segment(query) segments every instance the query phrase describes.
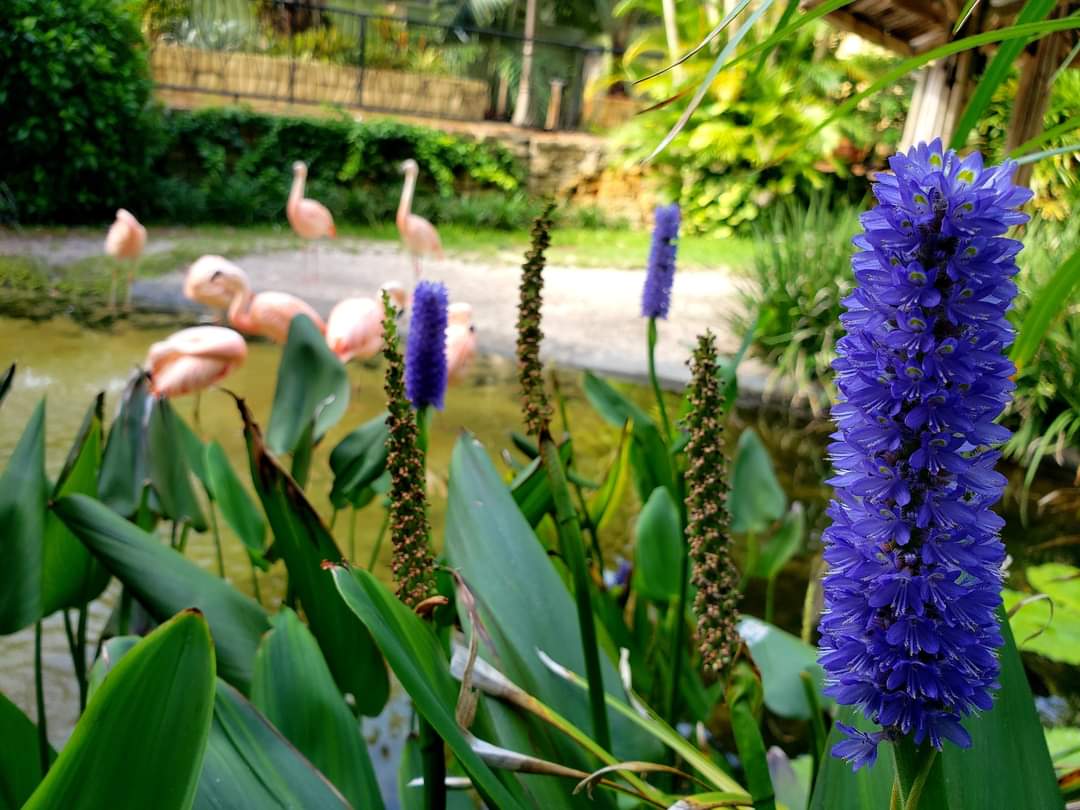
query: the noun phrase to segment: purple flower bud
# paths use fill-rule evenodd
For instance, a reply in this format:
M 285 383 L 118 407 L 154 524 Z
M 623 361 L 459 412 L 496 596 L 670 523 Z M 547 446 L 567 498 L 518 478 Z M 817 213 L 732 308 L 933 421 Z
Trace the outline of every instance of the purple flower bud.
M 669 205 L 657 207 L 655 211 L 655 221 L 647 268 L 647 273 L 642 296 L 642 317 L 666 319 L 669 310 L 677 247 L 676 241 L 680 223 L 680 210 L 677 202 Z
M 406 394 L 415 409 L 420 410 L 430 405 L 442 410 L 448 378 L 446 346 L 448 295 L 446 288 L 442 283 L 422 281 L 416 285 L 413 297 L 411 318 L 406 349 Z
M 986 169 L 978 152 L 962 158 L 936 141 L 890 158 L 892 173 L 879 176 L 873 191 L 880 205 L 863 215 L 852 263 L 857 286 L 847 300 L 834 368 L 840 397 L 832 412 L 839 429 L 830 448 L 836 495 L 828 511 L 833 522 L 823 535 L 829 572 L 825 580 L 825 611 L 821 621 L 820 660 L 827 673 L 827 692 L 842 704 L 855 705 L 884 730 L 877 734 L 853 733 L 833 751 L 859 767 L 873 762 L 878 741 L 909 735 L 940 750 L 945 739 L 966 748 L 971 740 L 959 721 L 969 713 L 990 708 L 999 670 L 996 652 L 1002 643 L 997 618 L 1005 552 L 998 533 L 1003 522 L 991 509 L 1002 495 L 1005 479 L 992 469 L 1008 431 L 993 423 L 1011 397 L 1013 366 L 1003 354 L 1014 338 L 1005 314 L 1016 292 L 1013 280 L 1020 243 L 1003 236 L 1027 217 L 1017 210 L 1032 194 L 1012 183 L 1013 163 Z

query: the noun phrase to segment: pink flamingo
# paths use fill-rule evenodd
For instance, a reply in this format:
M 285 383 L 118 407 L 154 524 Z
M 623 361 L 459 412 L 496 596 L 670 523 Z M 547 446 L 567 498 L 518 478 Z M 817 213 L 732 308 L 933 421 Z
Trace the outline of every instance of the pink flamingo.
M 467 303 L 460 302 L 451 304 L 448 308 L 448 323 L 446 335 L 446 347 L 448 366 L 448 384 L 458 383 L 465 377 L 465 372 L 476 353 L 477 343 L 475 328 L 472 324 L 472 306 Z
M 128 277 L 124 308 L 131 309 L 131 289 L 134 279 L 137 263 L 143 251 L 147 236 L 146 230 L 130 212 L 120 208 L 116 213 L 116 217 L 109 229 L 104 243 L 105 253 L 113 259 L 112 276 L 109 298 L 109 309 L 116 309 L 116 291 L 119 268 L 118 261 L 124 260 L 129 262 Z
M 181 330 L 150 347 L 146 363 L 150 375 L 151 391 L 156 397 L 176 397 L 198 392 L 221 380 L 245 360 L 247 348 L 243 337 L 231 329 L 218 326 L 199 326 Z
M 226 284 L 226 279 L 232 279 L 234 284 L 249 288 L 250 284 L 247 274 L 235 264 L 218 255 L 203 255 L 190 266 L 184 281 L 183 292 L 188 299 L 201 304 L 209 308 L 219 310 L 223 313 L 227 311 L 235 295 L 234 291 Z
M 421 258 L 430 256 L 440 259 L 444 257 L 440 239 L 435 227 L 426 219 L 410 212 L 419 168 L 416 160 L 408 159 L 399 166 L 406 176 L 396 217 L 396 224 L 406 250 L 412 258 L 414 271 L 414 280 L 419 280 L 421 272 Z
M 375 356 L 382 349 L 383 329 L 383 308 L 381 300 L 381 291 L 387 291 L 398 309 L 404 309 L 407 303 L 407 292 L 398 282 L 388 282 L 380 286 L 380 295 L 375 298 L 355 297 L 342 300 L 332 310 L 326 324 L 326 343 L 344 364 L 353 359 L 366 360 Z
M 286 342 L 290 325 L 294 317 L 303 314 L 312 320 L 321 333 L 325 334 L 325 324 L 317 312 L 308 304 L 299 298 L 288 293 L 271 291 L 254 294 L 244 279 L 222 273 L 215 278 L 233 295 L 228 311 L 229 323 L 240 331 L 248 334 L 262 336 L 278 344 Z
M 287 218 L 295 233 L 304 240 L 312 241 L 336 236 L 336 230 L 332 215 L 324 205 L 317 201 L 304 196 L 307 173 L 307 165 L 301 160 L 293 163 L 293 180 L 286 207 Z M 316 278 L 318 274 L 318 257 L 316 253 Z

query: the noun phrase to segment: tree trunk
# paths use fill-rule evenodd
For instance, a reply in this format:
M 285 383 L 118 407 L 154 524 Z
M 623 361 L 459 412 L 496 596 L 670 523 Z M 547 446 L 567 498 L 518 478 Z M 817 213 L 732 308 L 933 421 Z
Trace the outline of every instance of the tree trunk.
M 537 0 L 527 0 L 524 33 L 524 42 L 522 50 L 522 62 L 515 107 L 512 118 L 512 125 L 525 127 L 530 123 L 530 96 L 531 78 L 533 63 L 534 41 L 537 13 Z

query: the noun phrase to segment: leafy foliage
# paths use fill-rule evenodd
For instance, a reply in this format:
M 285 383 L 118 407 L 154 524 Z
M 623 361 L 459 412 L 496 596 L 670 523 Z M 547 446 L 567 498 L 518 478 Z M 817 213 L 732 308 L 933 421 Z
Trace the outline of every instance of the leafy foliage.
M 148 175 L 147 148 L 153 136 L 153 117 L 148 104 L 151 86 L 145 50 L 138 22 L 121 0 L 14 0 L 5 4 L 0 22 L 0 99 L 0 142 L 5 145 L 4 183 L 14 202 L 11 210 L 3 212 L 4 218 L 30 222 L 51 221 L 77 222 L 100 219 L 122 205 L 131 205 L 130 190 L 142 186 Z

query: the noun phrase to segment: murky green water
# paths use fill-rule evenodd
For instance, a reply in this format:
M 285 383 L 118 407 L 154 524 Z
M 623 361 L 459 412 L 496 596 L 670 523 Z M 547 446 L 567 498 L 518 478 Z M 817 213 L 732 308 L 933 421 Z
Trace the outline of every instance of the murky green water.
M 128 378 L 150 344 L 171 332 L 171 328 L 139 329 L 119 325 L 110 331 L 90 331 L 62 318 L 39 324 L 0 318 L 0 364 L 19 363 L 15 384 L 0 412 L 0 469 L 5 465 L 37 401 L 47 399 L 47 466 L 51 475 L 58 473 L 86 409 L 97 392 L 107 392 L 106 418 L 111 421 Z M 463 429 L 477 434 L 508 479 L 514 472 L 500 457 L 511 446 L 509 431 L 521 428 L 513 362 L 502 358 L 480 358 L 465 382 L 449 391 L 445 410 L 434 418 L 430 435 L 429 488 L 435 543 L 441 545 L 448 467 L 452 446 Z M 827 492 L 821 483 L 828 473 L 824 450 L 830 428 L 827 424 L 791 423 L 783 412 L 736 413 L 728 433 L 732 441 L 748 424 L 760 433 L 773 456 L 779 477 L 790 497 L 806 504 L 813 539 L 820 532 Z M 307 492 L 326 521 L 331 521 L 329 452 L 342 436 L 385 408 L 380 367 L 351 365 L 352 395 L 347 414 L 318 447 Z M 619 433 L 599 418 L 582 396 L 577 372 L 559 375 L 575 442 L 576 467 L 582 475 L 599 480 L 610 461 Z M 50 737 L 61 746 L 78 716 L 77 695 L 62 623 L 57 615 L 46 622 L 45 667 Z M 226 385 L 246 400 L 262 425 L 268 421 L 281 347 L 252 342 L 246 364 L 228 379 Z M 32 633 L 26 631 L 0 639 L 0 690 L 34 717 Z M 236 469 L 247 479 L 247 466 L 238 412 L 228 396 L 212 391 L 202 395 L 198 426 L 204 439 L 216 439 L 226 448 Z M 1018 519 L 1018 486 L 1012 486 L 1005 502 L 1007 543 L 1020 568 L 1030 548 L 1065 534 L 1074 516 L 1040 515 L 1035 508 L 1028 527 Z M 333 531 L 340 548 L 358 564 L 367 565 L 379 527 L 381 510 L 373 504 L 360 513 L 353 541 L 347 513 L 338 516 Z M 777 622 L 798 632 L 808 567 L 802 560 L 785 572 L 778 589 Z M 610 566 L 617 555 L 631 556 L 633 497 L 624 506 L 624 516 L 605 531 L 602 540 Z M 240 542 L 223 528 L 227 576 L 240 591 L 252 593 L 250 567 Z M 211 535 L 191 534 L 186 554 L 209 571 L 217 571 Z M 280 599 L 283 582 L 280 564 L 259 579 L 263 598 L 268 607 Z M 115 597 L 116 585 L 91 610 L 91 644 L 95 643 Z M 1034 499 L 1068 482 L 1050 475 L 1035 484 Z M 193 422 L 193 398 L 184 398 L 173 403 L 186 420 Z M 762 596 L 755 585 L 748 594 L 747 611 L 760 613 Z M 646 408 L 651 408 L 650 392 L 629 385 L 626 390 Z M 388 577 L 390 546 L 385 543 L 377 560 L 377 570 Z M 380 745 L 389 745 L 390 726 L 403 727 L 401 716 L 386 721 Z M 1006 469 L 1014 485 L 1019 483 L 1020 472 Z M 679 413 L 674 396 L 668 411 Z

